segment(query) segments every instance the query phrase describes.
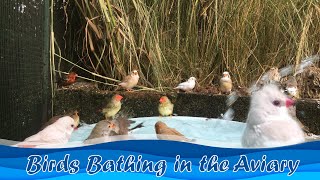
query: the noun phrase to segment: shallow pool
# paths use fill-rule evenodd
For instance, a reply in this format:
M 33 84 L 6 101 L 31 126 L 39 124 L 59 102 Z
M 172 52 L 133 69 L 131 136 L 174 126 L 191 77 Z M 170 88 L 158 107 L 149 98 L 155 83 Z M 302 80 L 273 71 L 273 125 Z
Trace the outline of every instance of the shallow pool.
M 165 123 L 170 127 L 175 129 L 190 139 L 194 139 L 193 143 L 212 146 L 221 147 L 241 147 L 241 143 L 240 139 L 245 127 L 245 123 L 238 122 L 219 119 L 211 119 L 198 117 L 174 116 L 172 117 L 152 117 L 132 118 L 130 119 L 136 122 L 132 124 L 131 123 L 130 128 L 134 127 L 140 123 L 143 123 L 144 127 L 131 131 L 126 139 L 157 139 L 155 131 L 154 126 L 157 121 L 161 121 Z M 67 146 L 81 146 L 83 141 L 90 135 L 92 129 L 94 128 L 95 124 L 87 125 L 89 124 L 83 124 L 78 130 L 74 131 L 69 142 Z

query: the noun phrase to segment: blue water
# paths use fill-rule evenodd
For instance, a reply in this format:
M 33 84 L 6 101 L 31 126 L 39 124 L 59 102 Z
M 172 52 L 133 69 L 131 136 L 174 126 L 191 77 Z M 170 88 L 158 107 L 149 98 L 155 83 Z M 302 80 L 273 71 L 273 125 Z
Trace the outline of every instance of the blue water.
M 135 139 L 157 139 L 155 131 L 154 126 L 157 121 L 161 121 L 165 123 L 170 127 L 175 129 L 190 139 L 194 139 L 194 143 L 213 146 L 222 147 L 241 147 L 241 143 L 240 139 L 245 127 L 245 123 L 238 122 L 219 119 L 211 119 L 200 117 L 172 116 L 174 117 L 153 117 L 131 118 L 136 123 L 131 124 L 130 128 L 134 127 L 142 122 L 144 127 L 129 132 L 129 136 Z M 69 141 L 69 145 L 76 145 L 80 142 L 79 146 L 90 134 L 92 129 L 94 128 L 95 124 L 87 125 L 89 124 L 83 124 L 78 130 L 74 131 Z

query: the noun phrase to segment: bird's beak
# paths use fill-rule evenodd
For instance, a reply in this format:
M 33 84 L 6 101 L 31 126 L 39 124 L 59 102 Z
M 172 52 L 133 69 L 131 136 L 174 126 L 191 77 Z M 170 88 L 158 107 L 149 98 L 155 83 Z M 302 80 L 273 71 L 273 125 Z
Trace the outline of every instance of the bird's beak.
M 112 124 L 111 127 L 113 129 L 115 129 L 116 125 L 114 124 Z
M 286 106 L 287 108 L 291 106 L 294 106 L 295 105 L 295 101 L 291 99 L 287 99 L 286 102 Z

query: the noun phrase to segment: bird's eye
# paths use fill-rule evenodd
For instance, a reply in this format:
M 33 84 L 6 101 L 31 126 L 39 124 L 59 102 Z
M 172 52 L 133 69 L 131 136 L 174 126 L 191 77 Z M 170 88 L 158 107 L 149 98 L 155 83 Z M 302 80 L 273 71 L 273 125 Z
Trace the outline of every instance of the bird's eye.
M 72 123 L 71 127 L 73 128 L 74 126 Z
M 275 100 L 271 103 L 273 103 L 273 105 L 278 106 L 280 106 L 280 101 L 279 100 Z

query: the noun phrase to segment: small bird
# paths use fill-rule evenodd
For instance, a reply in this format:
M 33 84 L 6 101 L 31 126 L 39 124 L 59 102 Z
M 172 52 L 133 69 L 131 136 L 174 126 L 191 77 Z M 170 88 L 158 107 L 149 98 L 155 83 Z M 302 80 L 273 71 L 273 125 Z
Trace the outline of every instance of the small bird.
M 76 110 L 72 111 L 71 111 L 63 115 L 60 115 L 52 117 L 49 121 L 45 122 L 45 123 L 41 128 L 41 130 L 45 129 L 48 126 L 54 123 L 60 118 L 65 116 L 69 116 L 74 119 L 75 124 L 75 128 L 78 127 L 78 126 L 80 122 L 80 116 L 79 118 L 78 111 Z
M 74 72 L 70 72 L 70 73 L 66 75 L 59 79 L 58 80 L 58 86 L 60 87 L 64 86 L 68 86 L 74 83 L 75 83 L 76 79 L 79 76 Z
M 171 102 L 167 96 L 162 96 L 159 101 L 160 102 L 158 108 L 159 114 L 162 116 L 171 116 L 173 113 L 174 104 L 171 103 Z
M 166 124 L 160 121 L 158 121 L 155 125 L 155 129 L 157 136 L 158 139 L 163 140 L 168 140 L 179 141 L 188 142 L 193 141 L 187 138 L 182 134 L 175 129 L 173 128 L 168 127 Z
M 117 94 L 115 94 L 112 98 L 110 102 L 102 109 L 102 113 L 103 113 L 106 119 L 111 118 L 113 119 L 116 114 L 120 111 L 122 103 L 121 102 L 121 101 L 123 98 L 121 95 Z
M 135 87 L 138 83 L 139 79 L 139 75 L 137 70 L 133 70 L 130 74 L 131 75 L 126 76 L 121 83 L 117 84 L 121 87 L 127 90 L 127 91 L 131 91 L 133 87 Z
M 229 72 L 225 71 L 224 73 L 223 71 L 223 76 L 220 80 L 220 89 L 221 93 L 226 94 L 230 94 L 232 89 L 232 80 L 231 80 Z
M 67 143 L 75 127 L 75 124 L 74 119 L 69 116 L 65 116 L 60 118 L 55 122 L 39 132 L 38 133 L 27 138 L 24 141 L 17 144 L 18 147 L 35 147 L 41 145 L 62 145 Z
M 119 125 L 118 127 L 114 120 L 112 121 L 111 121 L 108 119 L 105 120 L 102 120 L 97 123 L 91 132 L 91 133 L 87 139 L 86 140 L 94 139 L 96 138 L 107 137 L 111 135 L 116 133 L 117 135 L 119 132 Z
M 277 67 L 272 67 L 273 68 L 270 68 L 269 72 L 268 70 L 269 83 L 278 83 L 280 81 L 281 77 L 280 73 L 279 72 Z
M 196 79 L 195 77 L 191 77 L 185 82 L 181 83 L 176 87 L 173 89 L 177 89 L 182 90 L 186 92 L 188 92 L 194 89 L 196 82 L 195 84 Z
M 277 85 L 273 84 L 267 84 L 259 90 L 255 92 L 252 96 L 245 130 L 242 137 L 242 143 L 243 147 L 250 147 L 255 148 L 270 147 L 290 145 L 304 142 L 305 140 L 304 133 L 299 125 L 289 114 L 287 108 L 292 106 L 294 103 L 294 101 L 284 95 L 279 89 Z
M 285 85 L 284 90 L 284 92 L 291 97 L 295 98 L 299 98 L 299 94 L 297 84 L 297 82 L 294 76 L 289 76 L 287 80 L 286 82 L 285 80 L 284 87 Z

